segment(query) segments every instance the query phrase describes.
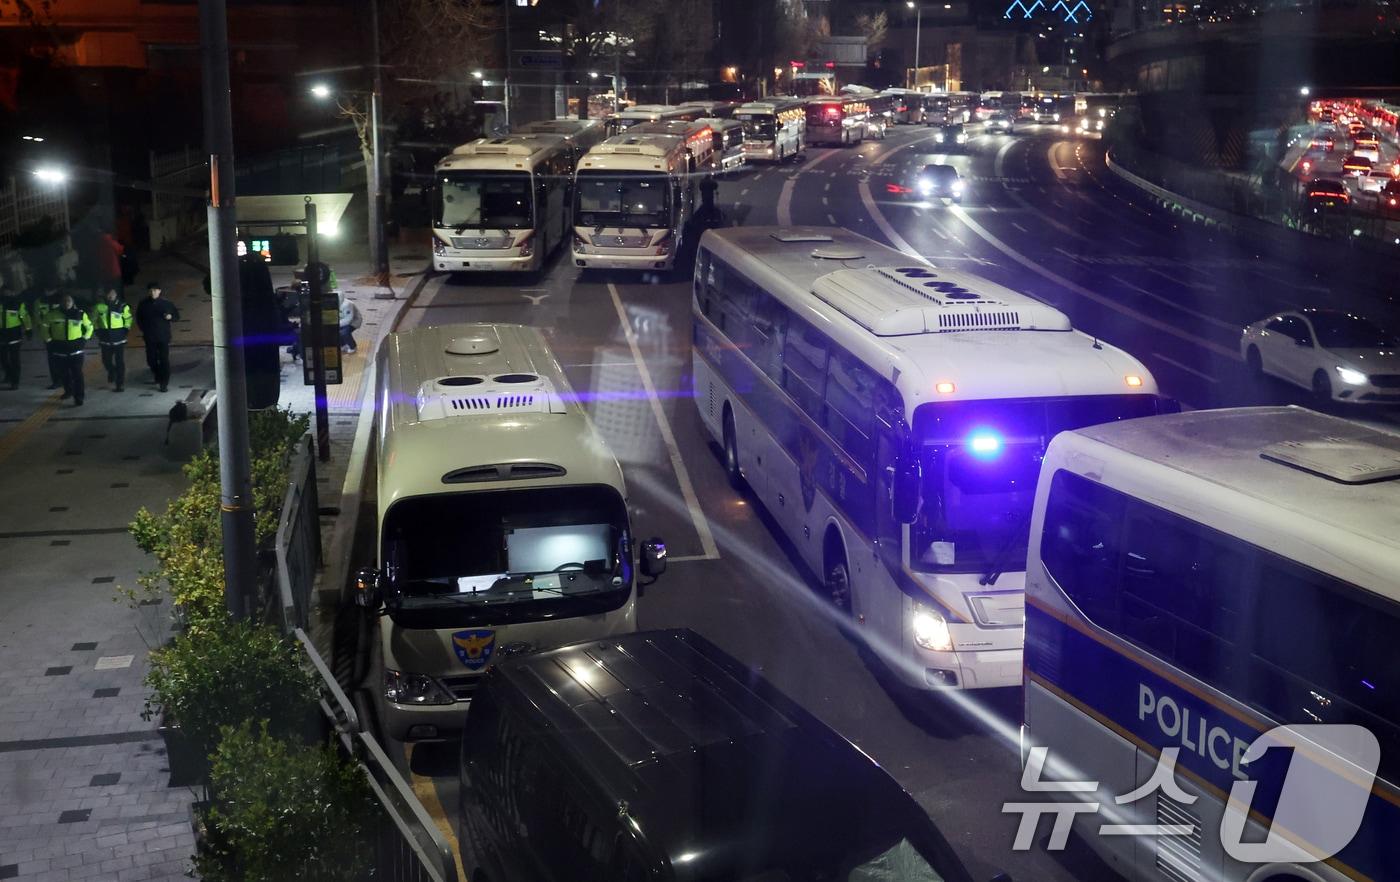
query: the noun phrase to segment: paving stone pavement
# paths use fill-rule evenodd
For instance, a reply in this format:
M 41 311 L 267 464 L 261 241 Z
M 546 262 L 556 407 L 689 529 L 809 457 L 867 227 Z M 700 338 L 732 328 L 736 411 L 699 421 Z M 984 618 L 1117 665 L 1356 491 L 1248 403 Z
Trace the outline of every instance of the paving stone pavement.
M 127 293 L 134 305 L 149 278 L 158 278 L 183 315 L 172 348 L 173 375 L 169 393 L 159 394 L 150 382 L 139 345 L 127 354 L 128 389 L 118 396 L 106 384 L 94 345 L 87 357 L 88 398 L 80 410 L 50 391 L 40 345 L 25 344 L 23 385 L 0 393 L 0 720 L 0 880 L 188 880 L 194 845 L 190 807 L 199 794 L 189 788 L 171 788 L 164 746 L 153 722 L 143 719 L 148 651 L 170 638 L 169 601 L 134 607 L 116 597 L 153 563 L 135 545 L 125 528 L 141 505 L 158 510 L 184 487 L 180 457 L 165 441 L 168 409 L 192 388 L 212 388 L 211 304 L 200 286 L 207 254 L 198 244 L 181 256 L 152 255 L 141 261 L 146 270 Z M 335 507 L 357 421 L 363 367 L 382 323 L 395 317 L 403 300 L 377 299 L 375 286 L 355 283 L 366 269 L 351 242 L 326 255 L 365 317 L 359 354 L 346 356 L 346 384 L 331 390 L 332 461 L 320 466 L 321 505 Z M 395 246 L 396 286 L 410 287 L 427 261 L 428 245 Z M 282 404 L 304 413 L 312 408 L 311 390 L 301 385 L 301 370 L 284 357 Z M 273 277 L 279 284 L 290 277 L 290 269 L 278 269 Z M 328 537 L 336 519 L 322 519 L 323 537 Z

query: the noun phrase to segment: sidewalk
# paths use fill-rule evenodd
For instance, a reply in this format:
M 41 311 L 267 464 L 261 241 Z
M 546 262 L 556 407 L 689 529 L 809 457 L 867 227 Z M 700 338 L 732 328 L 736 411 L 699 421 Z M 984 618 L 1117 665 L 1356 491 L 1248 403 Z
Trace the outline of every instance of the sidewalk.
M 42 349 L 36 341 L 25 345 L 22 387 L 0 394 L 0 554 L 7 578 L 0 585 L 0 804 L 0 879 L 183 880 L 193 851 L 189 808 L 197 793 L 169 786 L 164 747 L 153 723 L 143 720 L 147 652 L 169 638 L 169 602 L 131 608 L 114 595 L 152 565 L 125 531 L 138 507 L 160 508 L 184 487 L 179 462 L 164 444 L 169 408 L 191 390 L 212 387 L 211 307 L 201 285 L 208 254 L 202 241 L 178 254 L 152 254 L 141 261 L 145 270 L 128 292 L 133 307 L 150 279 L 158 280 L 182 313 L 172 347 L 170 392 L 161 395 L 150 382 L 139 340 L 134 340 L 127 357 L 127 390 L 119 395 L 108 388 L 94 344 L 87 355 L 88 402 L 80 409 L 49 391 Z M 356 302 L 364 318 L 358 353 L 345 355 L 346 383 L 330 389 L 332 460 L 318 465 L 322 508 L 336 509 L 357 422 L 365 368 L 375 340 L 421 282 L 430 252 L 426 239 L 391 246 L 395 300 L 374 297 L 388 292 L 355 283 L 367 271 L 362 238 L 349 239 L 325 244 L 322 258 L 336 267 L 343 294 Z M 301 370 L 284 355 L 281 404 L 306 413 L 313 409 L 312 390 L 302 385 Z M 275 283 L 289 280 L 293 268 L 274 268 Z M 328 542 L 336 519 L 322 518 L 323 539 Z

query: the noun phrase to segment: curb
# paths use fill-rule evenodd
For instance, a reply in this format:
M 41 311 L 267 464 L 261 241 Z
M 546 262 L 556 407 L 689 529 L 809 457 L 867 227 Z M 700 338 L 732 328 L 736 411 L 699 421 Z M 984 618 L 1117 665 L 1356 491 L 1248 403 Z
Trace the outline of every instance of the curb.
M 1146 193 L 1165 208 L 1189 221 L 1217 227 L 1236 233 L 1242 232 L 1240 222 L 1248 219 L 1190 199 L 1162 188 L 1135 174 L 1112 160 L 1111 152 L 1105 151 L 1105 162 L 1110 171 L 1121 179 Z
M 434 274 L 432 267 L 426 267 L 405 298 L 396 298 L 397 306 L 385 319 L 367 356 L 367 362 L 357 424 L 349 456 L 339 504 L 340 512 L 325 548 L 325 567 L 316 591 L 318 605 L 336 604 L 342 599 L 351 567 L 350 555 L 359 520 L 359 512 L 363 494 L 368 450 L 374 422 L 374 395 L 377 382 L 377 356 L 383 342 L 397 327 L 404 313 L 413 303 Z

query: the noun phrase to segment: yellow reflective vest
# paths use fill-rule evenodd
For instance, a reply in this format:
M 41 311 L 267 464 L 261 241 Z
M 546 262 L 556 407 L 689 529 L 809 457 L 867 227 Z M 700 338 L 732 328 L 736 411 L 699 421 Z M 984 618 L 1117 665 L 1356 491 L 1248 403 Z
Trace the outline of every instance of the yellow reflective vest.
M 60 307 L 50 309 L 45 314 L 42 325 L 43 340 L 47 343 L 80 343 L 92 337 L 94 328 L 93 324 L 86 312 L 76 306 L 67 310 Z
M 97 303 L 93 312 L 94 323 L 100 340 L 107 342 L 124 341 L 133 322 L 132 311 L 128 304 L 120 300 L 110 303 L 104 299 Z

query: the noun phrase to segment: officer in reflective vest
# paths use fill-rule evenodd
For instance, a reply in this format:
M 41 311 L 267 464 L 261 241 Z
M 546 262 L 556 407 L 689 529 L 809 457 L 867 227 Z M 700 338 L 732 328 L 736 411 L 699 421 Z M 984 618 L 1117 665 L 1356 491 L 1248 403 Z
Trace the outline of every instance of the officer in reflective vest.
M 21 364 L 20 355 L 22 340 L 27 336 L 32 336 L 32 323 L 27 306 L 17 291 L 4 288 L 4 280 L 0 277 L 0 368 L 3 372 L 3 380 L 11 390 L 18 388 Z
M 133 321 L 131 308 L 119 295 L 115 288 L 109 287 L 104 296 L 94 307 L 93 317 L 103 363 L 109 382 L 113 383 L 116 392 L 123 391 L 125 376 L 125 364 L 124 357 L 129 331 Z
M 72 296 L 64 292 L 59 307 L 50 310 L 46 313 L 43 325 L 43 334 L 51 356 L 58 365 L 64 390 L 62 398 L 73 398 L 77 407 L 84 403 L 83 355 L 86 342 L 93 334 L 93 325 L 87 313 L 76 305 Z
M 63 359 L 54 346 L 50 346 L 45 330 L 50 313 L 60 310 L 62 295 L 55 289 L 46 289 L 35 300 L 35 319 L 46 345 L 47 355 L 47 364 L 50 377 L 50 390 L 59 388 L 62 384 L 62 373 Z

